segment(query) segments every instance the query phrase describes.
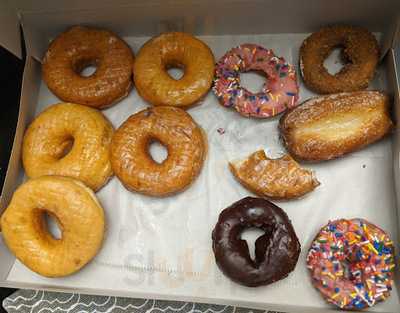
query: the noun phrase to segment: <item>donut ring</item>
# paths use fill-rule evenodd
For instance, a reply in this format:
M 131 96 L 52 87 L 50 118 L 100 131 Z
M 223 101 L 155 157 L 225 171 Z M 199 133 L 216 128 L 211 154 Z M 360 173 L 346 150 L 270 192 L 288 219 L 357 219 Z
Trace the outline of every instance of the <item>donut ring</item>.
M 194 104 L 206 94 L 211 86 L 214 73 L 214 57 L 208 46 L 202 41 L 186 33 L 172 32 L 170 33 L 165 33 L 151 39 L 143 45 L 138 54 L 134 66 L 134 79 L 137 90 L 141 97 L 151 104 L 156 105 L 174 106 L 185 108 Z M 169 76 L 167 70 L 173 67 L 179 67 L 183 69 L 184 74 L 180 79 L 176 80 Z
M 16 190 L 8 207 L 1 217 L 1 225 L 3 237 L 8 247 L 23 264 L 38 274 L 49 277 L 60 277 L 69 275 L 78 271 L 90 261 L 97 253 L 101 246 L 103 239 L 105 223 L 103 210 L 92 191 L 82 183 L 72 178 L 56 176 L 44 176 L 27 181 Z M 62 239 L 56 239 L 48 232 L 44 219 L 45 212 L 55 217 L 62 232 Z
M 217 265 L 224 274 L 234 281 L 240 284 L 251 287 L 270 284 L 287 277 L 290 272 L 294 270 L 300 254 L 300 244 L 290 221 L 287 215 L 283 210 L 267 200 L 260 198 L 247 197 L 238 201 L 221 212 L 217 223 L 212 233 L 213 249 Z M 265 231 L 265 234 L 258 238 L 255 243 L 255 260 L 252 260 L 249 253 L 247 242 L 239 238 L 242 231 L 251 227 L 256 227 Z
M 275 56 L 272 50 L 268 50 L 260 46 L 253 44 L 243 44 L 227 52 L 218 62 L 216 68 L 213 90 L 221 104 L 226 107 L 233 107 L 241 114 L 247 117 L 265 118 L 272 117 L 288 109 L 297 105 L 298 95 L 299 90 L 295 71 L 292 65 L 286 62 L 284 58 Z M 259 71 L 267 76 L 267 80 L 261 92 L 255 94 L 240 85 L 240 73 L 252 70 Z
M 113 132 L 113 128 L 111 124 L 102 113 L 96 110 L 82 105 L 69 103 L 60 103 L 49 107 L 38 116 L 34 120 L 28 128 L 24 136 L 22 150 L 22 161 L 27 176 L 33 178 L 45 175 L 57 175 L 73 177 L 82 181 L 89 187 L 96 191 L 106 183 L 112 175 L 109 151 Z
M 74 26 L 57 37 L 50 45 L 44 57 L 42 66 L 43 78 L 50 90 L 63 101 L 81 104 L 101 109 L 113 105 L 128 94 L 132 87 L 132 69 L 134 58 L 133 53 L 128 45 L 121 39 L 111 32 L 104 30 L 79 26 Z M 86 66 L 96 66 L 96 72 L 88 77 L 81 76 L 82 71 Z
M 300 49 L 300 65 L 301 71 L 305 84 L 312 90 L 318 93 L 323 94 L 335 93 L 361 90 L 366 88 L 374 75 L 377 64 L 379 60 L 379 47 L 376 38 L 367 30 L 359 27 L 343 26 L 334 26 L 323 28 L 305 39 Z M 329 73 L 323 64 L 325 59 L 328 57 L 332 50 L 338 46 L 343 48 L 343 56 L 348 62 L 339 72 L 333 75 Z
M 114 172 L 127 189 L 152 196 L 165 196 L 179 192 L 188 187 L 199 174 L 205 159 L 207 150 L 206 138 L 201 129 L 195 122 L 190 115 L 181 109 L 173 107 L 154 107 L 139 112 L 129 117 L 116 131 L 112 139 L 111 152 L 111 162 Z M 161 164 L 154 161 L 148 151 L 149 144 L 154 141 L 158 141 L 168 149 L 168 157 Z
M 373 306 L 389 297 L 394 275 L 393 270 L 395 266 L 393 243 L 385 232 L 378 227 L 362 219 L 340 219 L 329 223 L 322 228 L 311 245 L 307 258 L 307 266 L 311 275 L 313 285 L 328 302 L 346 310 L 358 310 Z

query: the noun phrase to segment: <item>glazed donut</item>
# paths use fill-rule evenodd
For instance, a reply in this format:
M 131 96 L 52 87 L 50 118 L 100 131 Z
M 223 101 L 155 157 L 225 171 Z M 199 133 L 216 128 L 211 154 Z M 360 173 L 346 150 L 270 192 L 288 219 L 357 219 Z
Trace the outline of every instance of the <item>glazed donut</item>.
M 365 220 L 356 218 L 348 220 L 342 219 L 330 222 L 321 229 L 312 244 L 307 257 L 307 266 L 311 275 L 313 285 L 328 302 L 346 310 L 360 310 L 385 300 L 390 294 L 394 275 L 393 270 L 395 266 L 393 243 L 385 232 L 378 227 Z
M 179 192 L 189 186 L 199 174 L 206 156 L 207 148 L 205 135 L 189 114 L 179 108 L 159 106 L 141 111 L 129 117 L 116 131 L 112 139 L 111 152 L 111 162 L 114 172 L 127 189 L 152 196 L 165 196 Z M 168 149 L 168 157 L 161 164 L 154 161 L 148 151 L 150 144 L 154 141 L 158 141 Z
M 204 42 L 186 33 L 173 32 L 169 33 L 165 33 L 153 38 L 144 44 L 137 56 L 134 66 L 134 80 L 138 93 L 148 102 L 154 105 L 175 106 L 185 108 L 194 104 L 206 94 L 211 86 L 214 73 L 214 57 L 208 46 Z M 169 75 L 167 70 L 174 67 L 179 67 L 183 69 L 184 74 L 180 79 L 176 80 Z
M 297 104 L 299 89 L 297 83 L 296 74 L 293 66 L 286 62 L 284 58 L 275 56 L 272 50 L 268 50 L 260 46 L 253 44 L 243 44 L 227 52 L 218 62 L 216 68 L 213 90 L 221 104 L 226 107 L 234 107 L 241 115 L 262 118 L 266 118 L 274 116 Z M 248 71 L 259 71 L 265 75 L 267 80 L 263 87 L 262 92 L 254 94 L 240 85 L 240 78 L 239 73 Z
M 240 284 L 251 287 L 270 284 L 287 277 L 290 272 L 294 270 L 300 254 L 300 244 L 291 223 L 286 214 L 283 210 L 267 200 L 259 198 L 246 197 L 238 201 L 221 212 L 217 223 L 212 233 L 213 249 L 217 265 L 224 274 L 234 281 Z M 255 260 L 252 260 L 249 253 L 247 242 L 239 238 L 241 234 L 246 228 L 255 227 L 265 230 L 265 234 L 258 238 L 255 243 Z
M 323 94 L 362 90 L 366 88 L 374 75 L 377 64 L 379 60 L 379 46 L 374 36 L 367 30 L 359 27 L 343 26 L 334 26 L 324 28 L 306 38 L 303 43 L 300 49 L 300 65 L 301 71 L 305 84 L 312 90 L 318 93 Z M 342 56 L 348 61 L 340 71 L 334 75 L 330 74 L 324 66 L 324 60 L 328 57 L 332 50 L 338 47 L 343 47 Z
M 74 26 L 54 39 L 50 45 L 44 57 L 42 66 L 43 78 L 50 90 L 63 101 L 81 104 L 101 109 L 112 105 L 127 96 L 133 85 L 132 76 L 132 69 L 134 58 L 133 53 L 127 44 L 121 39 L 111 32 L 104 30 L 79 26 Z M 88 66 L 96 66 L 95 73 L 87 77 L 81 75 L 82 70 Z
M 2 234 L 6 244 L 9 248 L 22 263 L 33 271 L 41 275 L 49 277 L 60 277 L 69 275 L 78 271 L 90 261 L 97 253 L 101 246 L 103 239 L 105 223 L 103 210 L 92 191 L 82 183 L 72 178 L 57 176 L 43 176 L 38 178 L 28 180 L 16 190 L 9 205 L 1 217 Z M 55 239 L 47 230 L 44 218 L 45 212 L 55 218 L 62 233 L 61 239 Z
M 45 175 L 57 175 L 73 177 L 82 181 L 89 187 L 96 191 L 106 183 L 112 175 L 109 151 L 113 132 L 113 128 L 111 124 L 102 113 L 96 110 L 82 105 L 69 103 L 59 103 L 51 106 L 41 113 L 29 126 L 24 136 L 22 150 L 22 161 L 27 176 L 33 178 Z

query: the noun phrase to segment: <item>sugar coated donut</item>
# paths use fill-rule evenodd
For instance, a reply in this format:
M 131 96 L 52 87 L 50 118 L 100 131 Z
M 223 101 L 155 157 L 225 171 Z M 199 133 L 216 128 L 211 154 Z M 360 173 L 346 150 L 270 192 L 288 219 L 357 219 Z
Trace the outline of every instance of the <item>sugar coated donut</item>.
M 270 284 L 286 277 L 295 269 L 300 253 L 300 244 L 293 227 L 287 215 L 283 210 L 267 200 L 259 198 L 246 197 L 236 202 L 221 212 L 217 223 L 212 233 L 213 249 L 217 265 L 224 274 L 237 283 L 251 287 Z M 247 242 L 240 238 L 242 231 L 252 227 L 256 227 L 266 232 L 255 241 L 255 260 L 251 259 Z
M 27 176 L 32 178 L 45 175 L 57 175 L 73 177 L 82 181 L 89 187 L 96 191 L 104 185 L 112 175 L 109 152 L 113 131 L 112 125 L 100 111 L 82 105 L 69 103 L 60 103 L 49 107 L 38 116 L 34 120 L 28 128 L 24 136 L 22 150 L 22 161 Z
M 206 156 L 207 148 L 205 135 L 202 130 L 195 122 L 188 113 L 178 108 L 161 106 L 146 109 L 131 116 L 117 129 L 113 137 L 111 148 L 111 161 L 114 172 L 127 189 L 152 196 L 165 196 L 179 192 L 189 186 L 199 174 Z M 154 141 L 158 141 L 168 149 L 168 157 L 161 163 L 156 162 L 148 152 L 149 146 Z
M 301 71 L 305 84 L 312 90 L 318 93 L 323 94 L 362 90 L 366 88 L 374 75 L 377 64 L 379 60 L 379 47 L 374 35 L 367 30 L 359 27 L 343 26 L 332 26 L 323 28 L 305 39 L 300 49 L 300 65 Z M 333 49 L 339 47 L 343 47 L 342 55 L 347 62 L 341 70 L 335 74 L 330 74 L 324 66 L 324 61 L 329 55 Z
M 16 190 L 9 205 L 1 217 L 2 234 L 6 244 L 9 248 L 21 262 L 33 271 L 41 275 L 49 277 L 57 277 L 66 276 L 76 272 L 84 266 L 96 255 L 102 244 L 105 224 L 104 213 L 93 192 L 81 182 L 72 178 L 56 176 L 43 176 L 27 181 Z M 45 212 L 55 218 L 61 231 L 61 239 L 55 239 L 48 230 L 44 218 Z
M 393 270 L 395 266 L 394 259 L 394 250 L 393 243 L 387 234 L 378 227 L 363 219 L 342 219 L 331 221 L 321 229 L 312 244 L 307 257 L 307 266 L 311 275 L 313 285 L 328 302 L 347 310 L 357 310 L 373 306 L 389 297 L 394 275 Z
M 134 80 L 138 92 L 145 100 L 154 105 L 158 105 L 175 106 L 184 108 L 194 104 L 206 94 L 211 86 L 214 73 L 214 57 L 208 46 L 202 41 L 187 33 L 172 32 L 162 34 L 146 42 L 139 52 L 134 67 Z M 184 74 L 181 78 L 177 80 L 173 78 L 168 74 L 167 70 L 174 67 L 179 67 L 183 69 Z
M 99 108 L 105 108 L 115 103 L 127 95 L 133 86 L 132 69 L 134 58 L 133 53 L 127 44 L 121 39 L 111 32 L 104 30 L 79 26 L 74 26 L 54 39 L 50 45 L 44 57 L 42 66 L 43 78 L 50 90 L 63 101 L 77 103 Z M 89 66 L 96 66 L 96 72 L 87 77 L 81 75 L 82 70 Z
M 286 62 L 284 58 L 275 56 L 274 52 L 254 44 L 243 44 L 227 52 L 218 62 L 216 67 L 214 84 L 213 89 L 221 104 L 226 107 L 234 107 L 241 115 L 262 118 L 266 118 L 274 116 L 297 104 L 299 88 L 297 83 L 296 74 L 293 66 Z M 259 71 L 265 75 L 267 80 L 261 92 L 255 94 L 249 91 L 240 85 L 240 72 L 246 72 L 248 71 Z

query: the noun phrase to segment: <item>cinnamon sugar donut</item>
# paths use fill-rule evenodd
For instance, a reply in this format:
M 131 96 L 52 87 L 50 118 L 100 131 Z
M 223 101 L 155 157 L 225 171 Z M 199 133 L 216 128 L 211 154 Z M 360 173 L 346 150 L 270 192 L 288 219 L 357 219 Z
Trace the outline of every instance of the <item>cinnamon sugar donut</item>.
M 57 37 L 50 45 L 43 60 L 43 78 L 50 90 L 63 101 L 82 104 L 97 108 L 105 108 L 115 103 L 127 95 L 133 86 L 132 75 L 132 69 L 134 58 L 133 53 L 127 44 L 121 39 L 110 31 L 79 26 L 74 26 Z M 87 77 L 81 75 L 82 70 L 89 66 L 96 66 L 95 73 Z
M 116 131 L 113 137 L 111 147 L 111 162 L 114 172 L 127 189 L 153 196 L 164 196 L 176 193 L 188 187 L 200 173 L 207 152 L 205 136 L 200 128 L 188 113 L 179 108 L 162 106 L 147 109 L 139 112 L 129 117 Z M 154 161 L 148 151 L 149 145 L 153 141 L 158 141 L 168 149 L 168 157 L 161 164 Z
M 305 39 L 300 50 L 300 67 L 305 84 L 312 90 L 318 93 L 323 94 L 362 90 L 366 88 L 374 75 L 377 64 L 379 60 L 379 47 L 374 35 L 367 30 L 362 28 L 349 26 L 334 26 L 323 28 Z M 335 47 L 343 47 L 342 54 L 348 62 L 339 72 L 333 75 L 329 73 L 323 64 L 325 60 Z
M 211 86 L 214 74 L 214 57 L 210 49 L 205 43 L 189 34 L 176 32 L 162 34 L 148 41 L 140 50 L 137 56 L 134 67 L 134 75 L 135 85 L 139 94 L 147 101 L 154 105 L 162 105 L 175 106 L 185 108 L 195 103 L 207 93 Z M 167 70 L 173 67 L 181 67 L 185 73 L 180 79 L 176 80 L 168 75 Z

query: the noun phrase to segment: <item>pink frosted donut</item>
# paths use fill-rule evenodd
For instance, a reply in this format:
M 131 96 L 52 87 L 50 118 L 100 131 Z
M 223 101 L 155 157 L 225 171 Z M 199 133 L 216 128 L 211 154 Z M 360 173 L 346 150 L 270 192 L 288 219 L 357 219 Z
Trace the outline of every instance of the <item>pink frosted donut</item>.
M 394 275 L 393 270 L 395 266 L 393 243 L 385 232 L 378 227 L 362 219 L 340 219 L 329 223 L 323 227 L 314 240 L 307 256 L 307 263 L 314 286 L 328 302 L 334 304 L 342 309 L 351 310 L 358 310 L 373 306 L 389 297 Z
M 278 57 L 270 50 L 254 44 L 244 44 L 232 49 L 221 58 L 217 64 L 213 89 L 221 104 L 226 107 L 234 107 L 241 115 L 262 118 L 266 118 L 274 116 L 288 109 L 297 105 L 299 87 L 297 83 L 296 74 L 293 66 L 285 61 L 284 57 Z M 267 80 L 263 87 L 262 92 L 255 94 L 240 86 L 240 72 L 246 72 L 248 71 L 260 71 L 265 75 Z

